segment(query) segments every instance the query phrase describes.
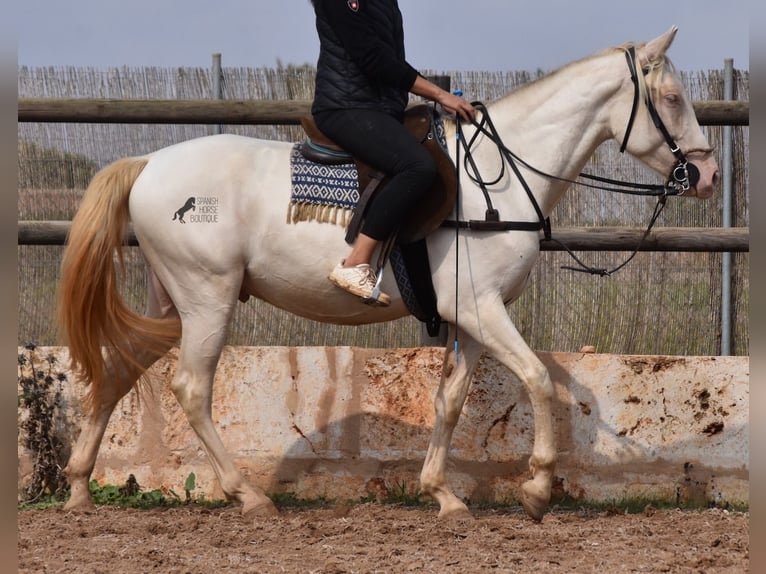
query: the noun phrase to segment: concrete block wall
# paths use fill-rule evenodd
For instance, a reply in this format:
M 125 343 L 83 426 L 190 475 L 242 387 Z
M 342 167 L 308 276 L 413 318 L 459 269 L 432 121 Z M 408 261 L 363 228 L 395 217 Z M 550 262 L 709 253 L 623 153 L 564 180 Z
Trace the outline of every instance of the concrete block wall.
M 215 381 L 213 415 L 222 438 L 248 479 L 272 493 L 289 492 L 304 498 L 355 499 L 415 491 L 434 420 L 433 399 L 440 379 L 443 350 L 437 348 L 371 349 L 344 347 L 226 347 L 222 356 Z M 749 361 L 747 357 L 628 356 L 576 353 L 539 353 L 555 384 L 553 408 L 558 453 L 556 493 L 588 502 L 645 498 L 706 504 L 746 504 L 749 496 Z M 107 429 L 93 477 L 101 483 L 122 485 L 132 473 L 144 490 L 169 489 L 183 495 L 185 478 L 194 471 L 197 485 L 194 494 L 218 499 L 223 496 L 206 455 L 167 386 L 175 370 L 177 353 L 174 349 L 152 368 L 155 392 L 138 400 L 132 392 L 118 406 Z M 516 501 L 519 485 L 528 477 L 527 462 L 532 447 L 533 419 L 525 389 L 503 366 L 486 356 L 479 365 L 452 444 L 447 477 L 458 495 L 473 501 Z M 62 385 L 59 431 L 68 442 L 79 433 L 81 388 L 68 372 L 68 382 Z M 31 471 L 31 458 L 19 436 L 19 486 L 25 485 Z M 38 356 L 54 355 L 60 368 L 69 363 L 66 348 L 52 347 L 36 349 Z

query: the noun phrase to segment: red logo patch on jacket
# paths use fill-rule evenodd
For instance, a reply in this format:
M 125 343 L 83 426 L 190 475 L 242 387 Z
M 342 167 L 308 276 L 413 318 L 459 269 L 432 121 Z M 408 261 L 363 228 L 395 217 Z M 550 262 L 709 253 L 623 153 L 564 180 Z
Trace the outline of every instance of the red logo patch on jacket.
M 347 3 L 348 7 L 354 12 L 357 12 L 359 8 L 359 1 L 357 0 L 348 0 Z

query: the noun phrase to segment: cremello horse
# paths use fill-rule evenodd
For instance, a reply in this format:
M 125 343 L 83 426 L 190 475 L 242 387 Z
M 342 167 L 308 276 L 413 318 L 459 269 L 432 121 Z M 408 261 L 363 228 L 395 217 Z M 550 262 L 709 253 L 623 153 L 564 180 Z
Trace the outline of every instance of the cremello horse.
M 179 361 L 170 387 L 204 446 L 225 494 L 241 502 L 243 515 L 252 517 L 277 511 L 265 493 L 244 480 L 218 435 L 211 416 L 212 384 L 230 319 L 240 297 L 254 296 L 301 316 L 320 321 L 354 325 L 393 320 L 408 314 L 391 274 L 386 274 L 381 288 L 393 296 L 390 308 L 368 306 L 332 285 L 325 277 L 347 251 L 342 227 L 323 222 L 285 223 L 290 192 L 289 143 L 218 134 L 181 143 L 144 156 L 118 160 L 96 174 L 73 221 L 62 266 L 58 314 L 76 372 L 89 384 L 89 416 L 65 469 L 72 489 L 68 510 L 92 506 L 88 484 L 107 423 L 117 402 L 134 387 L 141 374 L 180 339 Z M 624 46 L 572 63 L 493 102 L 487 109 L 506 145 L 533 167 L 561 178 L 575 178 L 599 145 L 610 138 L 622 142 L 628 130 L 627 151 L 664 176 L 678 163 L 642 100 L 632 114 L 635 89 L 649 96 L 673 140 L 700 172 L 686 194 L 710 197 L 719 177 L 716 162 L 680 80 L 665 54 L 675 35 L 675 27 L 654 40 L 634 47 L 638 81 L 633 83 Z M 486 350 L 515 374 L 526 387 L 533 407 L 535 428 L 529 480 L 522 485 L 520 497 L 527 514 L 540 521 L 549 503 L 556 457 L 551 409 L 552 383 L 544 366 L 524 341 L 508 316 L 505 305 L 519 297 L 539 253 L 539 233 L 527 231 L 489 232 L 440 228 L 426 238 L 439 312 L 460 344 L 445 350 L 442 376 L 435 402 L 436 420 L 420 479 L 422 491 L 438 501 L 441 517 L 468 514 L 468 508 L 449 488 L 444 471 L 449 447 L 479 356 Z M 147 315 L 134 314 L 119 297 L 117 265 L 130 220 L 150 270 Z M 539 216 L 515 175 L 507 174 L 489 190 L 494 206 L 505 219 L 537 221 Z M 520 168 L 545 217 L 549 214 L 569 185 L 565 182 Z M 483 219 L 486 207 L 482 194 L 463 172 L 459 207 L 461 219 Z M 181 225 L 171 217 L 193 195 L 198 212 L 205 200 L 215 205 L 215 217 L 206 217 L 207 224 Z M 497 173 L 500 166 L 497 146 L 481 135 L 474 156 L 480 170 Z M 454 159 L 455 125 L 449 124 L 451 154 Z M 460 268 L 456 287 L 456 249 Z M 466 138 L 476 128 L 465 126 Z

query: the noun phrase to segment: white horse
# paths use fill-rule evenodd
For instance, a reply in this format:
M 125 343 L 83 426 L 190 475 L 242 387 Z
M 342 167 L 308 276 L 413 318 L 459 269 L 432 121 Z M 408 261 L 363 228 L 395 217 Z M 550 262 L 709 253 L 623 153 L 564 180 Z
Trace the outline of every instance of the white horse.
M 89 384 L 89 415 L 65 469 L 72 489 L 66 509 L 92 506 L 88 484 L 107 422 L 117 402 L 134 387 L 144 371 L 180 339 L 179 360 L 171 388 L 208 454 L 224 493 L 242 503 L 242 513 L 248 518 L 277 512 L 270 498 L 243 478 L 214 428 L 211 405 L 213 378 L 237 299 L 253 296 L 311 320 L 353 325 L 393 320 L 409 314 L 391 276 L 386 275 L 381 288 L 393 296 L 390 307 L 368 306 L 328 282 L 327 275 L 347 251 L 342 226 L 315 222 L 287 223 L 285 216 L 291 189 L 289 160 L 292 144 L 218 134 L 176 144 L 142 157 L 120 159 L 102 170 L 93 179 L 74 218 L 62 267 L 58 313 L 75 371 Z M 564 179 L 575 178 L 599 145 L 607 140 L 625 141 L 627 151 L 664 176 L 679 166 L 679 154 L 689 160 L 689 171 L 699 172 L 686 181 L 686 194 L 709 198 L 719 179 L 717 165 L 679 78 L 665 55 L 676 33 L 676 27 L 650 42 L 613 48 L 568 65 L 493 102 L 487 109 L 505 144 L 537 170 Z M 521 486 L 520 499 L 528 515 L 540 521 L 549 503 L 556 459 L 551 404 L 553 389 L 549 374 L 511 322 L 505 305 L 519 297 L 539 253 L 538 231 L 491 232 L 440 228 L 426 238 L 439 315 L 450 325 L 450 343 L 444 353 L 443 372 L 435 402 L 436 420 L 420 479 L 422 491 L 438 501 L 441 516 L 461 516 L 470 511 L 450 489 L 444 472 L 449 446 L 480 355 L 486 350 L 515 374 L 528 391 L 535 416 L 534 444 L 529 463 L 531 478 Z M 508 172 L 488 190 L 494 206 L 505 219 L 535 222 L 552 211 L 570 183 L 519 167 L 539 206 L 539 214 L 516 175 Z M 119 258 L 130 220 L 150 271 L 147 315 L 133 313 L 119 297 L 116 253 Z M 458 211 L 462 219 L 483 219 L 486 207 L 483 195 L 463 171 Z M 499 173 L 498 146 L 481 133 L 473 156 L 481 172 Z M 170 217 L 192 196 L 197 198 L 195 209 L 209 224 L 180 225 Z M 650 115 L 651 101 L 678 150 L 674 152 Z M 455 124 L 448 122 L 450 154 L 455 159 Z M 634 52 L 638 72 L 633 80 L 625 56 Z M 476 127 L 465 126 L 465 138 L 470 138 Z M 633 104 L 636 93 L 642 94 L 635 110 Z

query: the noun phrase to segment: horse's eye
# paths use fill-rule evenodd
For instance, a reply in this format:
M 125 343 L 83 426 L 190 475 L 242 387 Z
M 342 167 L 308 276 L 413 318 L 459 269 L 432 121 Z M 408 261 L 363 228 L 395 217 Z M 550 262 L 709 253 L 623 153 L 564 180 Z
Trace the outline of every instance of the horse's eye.
M 676 94 L 666 94 L 664 97 L 665 102 L 670 106 L 676 106 L 680 103 L 680 99 L 678 95 Z

